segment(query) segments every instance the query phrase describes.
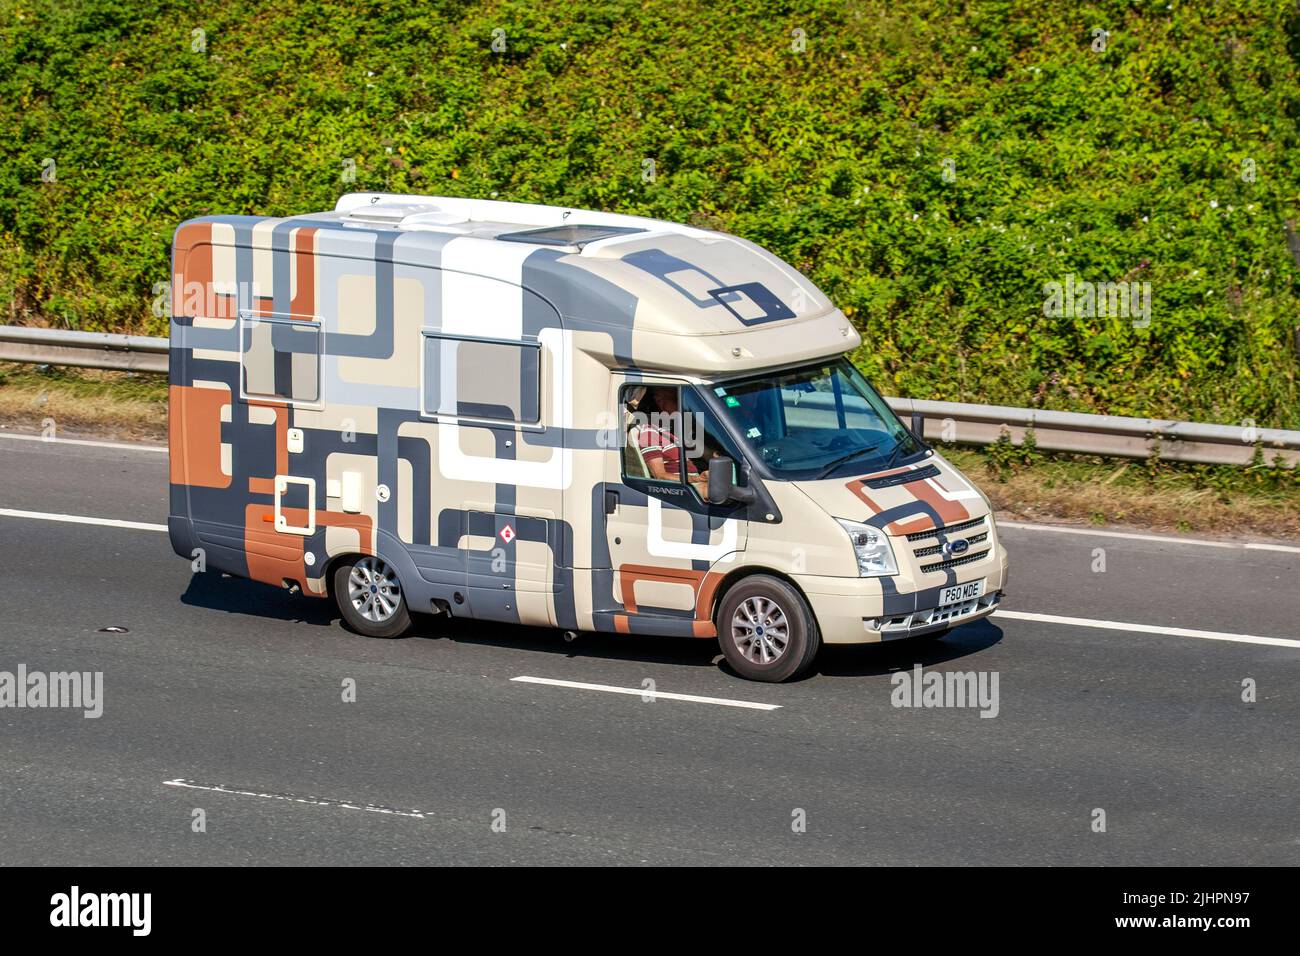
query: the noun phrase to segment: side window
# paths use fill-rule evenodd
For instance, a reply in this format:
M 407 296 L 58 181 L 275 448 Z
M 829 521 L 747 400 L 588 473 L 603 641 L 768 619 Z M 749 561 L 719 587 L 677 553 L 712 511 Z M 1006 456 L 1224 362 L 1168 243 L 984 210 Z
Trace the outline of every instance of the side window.
M 683 481 L 684 444 L 683 423 L 679 407 L 681 391 L 678 387 L 662 385 L 633 385 L 624 387 L 621 394 L 621 411 L 624 431 L 623 456 L 623 477 L 679 484 Z
M 257 317 L 244 312 L 241 316 L 241 370 L 244 396 L 294 402 L 314 403 L 320 400 L 320 362 L 322 337 L 320 325 L 314 321 L 272 317 Z
M 722 457 L 730 459 L 736 466 L 733 471 L 733 481 L 744 486 L 746 479 L 738 464 L 745 460 L 714 414 L 691 388 L 683 392 L 683 422 L 690 423 L 689 430 L 692 436 L 687 448 L 687 467 L 704 476 L 705 480 L 695 488 L 703 501 L 707 483 L 707 473 L 710 461 L 715 458 Z
M 423 385 L 422 412 L 427 415 L 442 415 L 527 424 L 540 422 L 540 345 L 536 343 L 452 337 L 426 331 L 423 336 Z

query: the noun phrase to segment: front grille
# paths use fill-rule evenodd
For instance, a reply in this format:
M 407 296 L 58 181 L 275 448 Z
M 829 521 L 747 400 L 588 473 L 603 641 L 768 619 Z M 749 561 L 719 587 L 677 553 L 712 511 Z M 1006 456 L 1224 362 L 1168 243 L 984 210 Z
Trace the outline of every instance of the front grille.
M 921 571 L 926 573 L 938 570 L 945 570 L 973 563 L 981 560 L 988 556 L 991 552 L 985 551 L 974 555 L 968 555 L 949 560 L 941 561 L 921 566 Z
M 916 558 L 923 558 L 942 553 L 942 545 L 937 544 L 913 550 Z M 988 532 L 981 532 L 964 539 L 970 544 L 974 545 L 985 541 L 988 537 Z
M 988 516 L 984 516 L 961 523 L 939 527 L 924 531 L 907 534 L 906 538 L 909 542 L 913 542 L 939 536 L 941 533 L 952 534 L 984 524 Z
M 877 618 L 864 618 L 864 623 L 868 629 L 878 631 L 885 640 L 936 631 L 947 626 L 954 626 L 976 616 L 986 616 L 1000 603 L 1003 592 L 999 591 L 964 601 L 927 609 L 920 609 L 914 612 Z

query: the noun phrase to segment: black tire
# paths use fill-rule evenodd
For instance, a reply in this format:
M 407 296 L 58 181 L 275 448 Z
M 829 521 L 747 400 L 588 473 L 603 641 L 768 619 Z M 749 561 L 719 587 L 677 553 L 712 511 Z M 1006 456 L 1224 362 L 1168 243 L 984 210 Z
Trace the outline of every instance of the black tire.
M 358 556 L 340 562 L 333 572 L 333 594 L 345 625 L 349 630 L 367 637 L 382 638 L 398 638 L 410 629 L 411 619 L 404 592 L 392 566 L 375 556 Z M 370 603 L 365 600 L 365 591 L 369 591 Z M 353 579 L 354 569 L 359 577 Z
M 722 652 L 728 663 L 740 676 L 753 681 L 776 682 L 791 680 L 806 672 L 813 662 L 821 646 L 820 634 L 811 610 L 801 594 L 789 584 L 770 575 L 754 574 L 743 579 L 728 591 L 719 605 L 715 624 Z M 774 659 L 765 662 L 761 659 L 779 642 L 774 626 L 780 630 L 786 645 Z M 753 610 L 766 610 L 761 618 L 752 617 Z M 736 613 L 745 604 L 749 613 Z M 744 619 L 759 622 L 751 625 L 744 623 Z

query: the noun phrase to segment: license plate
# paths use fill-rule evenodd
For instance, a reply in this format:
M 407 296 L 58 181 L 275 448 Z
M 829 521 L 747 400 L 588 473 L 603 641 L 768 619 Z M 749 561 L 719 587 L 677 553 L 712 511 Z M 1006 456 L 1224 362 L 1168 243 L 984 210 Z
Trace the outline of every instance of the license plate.
M 984 593 L 985 579 L 941 588 L 939 596 L 938 606 L 962 602 L 980 597 Z

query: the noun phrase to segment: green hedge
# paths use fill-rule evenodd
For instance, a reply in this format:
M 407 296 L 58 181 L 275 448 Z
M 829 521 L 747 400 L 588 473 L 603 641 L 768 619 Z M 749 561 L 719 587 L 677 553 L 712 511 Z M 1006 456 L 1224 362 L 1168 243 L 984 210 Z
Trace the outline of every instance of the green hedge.
M 162 332 L 153 287 L 167 280 L 169 236 L 177 221 L 204 213 L 288 214 L 330 207 L 343 190 L 378 189 L 536 201 L 653 215 L 724 229 L 767 245 L 807 273 L 852 316 L 867 340 L 858 360 L 887 392 L 922 397 L 1300 427 L 1296 374 L 1297 270 L 1288 251 L 1284 222 L 1297 214 L 1300 18 L 1290 0 L 1069 3 L 841 2 L 557 0 L 546 2 L 146 2 L 135 0 L 0 1 L 0 119 L 10 136 L 0 168 L 0 281 L 12 322 L 39 321 L 79 328 Z M 1072 274 L 1084 280 L 1151 282 L 1151 324 L 1139 329 L 1128 319 L 1044 315 L 1044 285 Z M 1093 29 L 1109 30 L 1104 51 L 1094 50 Z M 54 183 L 40 178 L 46 158 L 56 161 Z M 493 30 L 504 30 L 505 51 L 492 51 Z M 343 181 L 346 160 L 355 161 L 355 182 Z

